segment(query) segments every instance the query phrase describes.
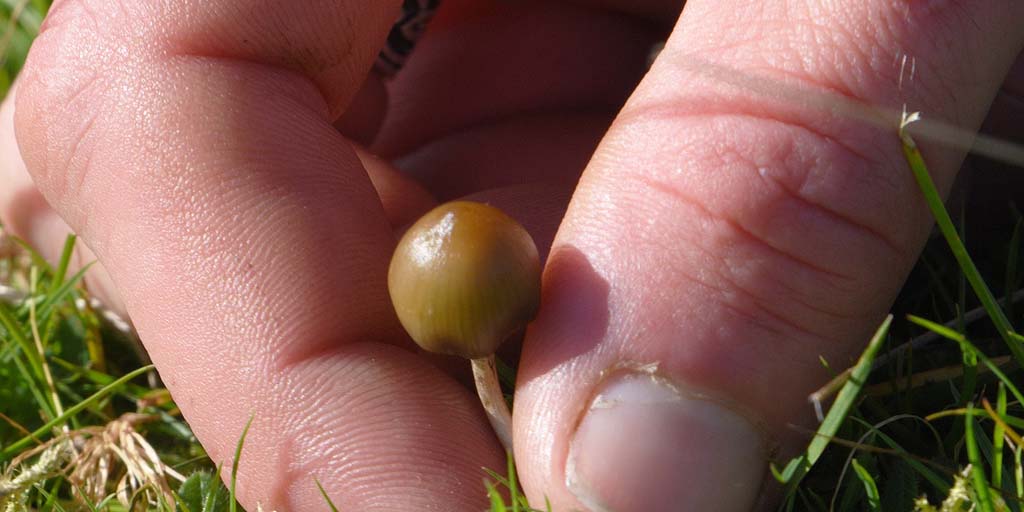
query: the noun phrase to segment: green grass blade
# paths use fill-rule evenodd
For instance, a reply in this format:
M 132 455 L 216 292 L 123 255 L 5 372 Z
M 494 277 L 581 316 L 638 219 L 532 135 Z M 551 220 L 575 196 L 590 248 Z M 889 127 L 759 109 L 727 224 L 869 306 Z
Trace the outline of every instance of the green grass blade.
M 0 324 L 6 331 L 10 337 L 21 349 L 25 356 L 28 360 L 33 371 L 38 379 L 43 379 L 44 377 L 41 367 L 41 363 L 32 343 L 28 339 L 14 313 L 5 303 L 0 302 Z
M 900 130 L 900 136 L 905 157 L 943 236 L 971 286 L 1019 365 L 1024 368 L 1024 346 L 1009 335 L 1013 332 L 1012 326 L 976 267 L 959 237 L 940 196 L 931 178 L 917 145 L 906 131 L 904 123 Z
M 107 385 L 115 381 L 116 377 L 110 375 L 100 371 L 82 367 L 58 357 L 50 357 L 49 361 L 59 367 L 73 375 L 86 379 L 95 384 L 101 386 Z M 146 387 L 130 383 L 126 383 L 124 388 L 130 396 L 140 397 L 145 395 L 151 391 Z
M 947 495 L 952 484 L 936 472 L 918 460 L 913 457 L 891 437 L 864 420 L 856 418 L 854 420 L 870 430 L 880 439 L 892 449 L 897 451 L 904 461 L 935 488 L 939 493 L 945 495 Z M 925 421 L 925 425 L 932 429 L 938 443 L 940 441 L 938 432 L 934 432 L 933 427 Z
M 909 321 L 932 331 L 939 335 L 956 342 L 960 345 L 962 350 L 969 350 L 975 353 L 978 359 L 1001 381 L 1005 384 L 1007 388 L 1017 401 L 1024 404 L 1024 396 L 1009 377 L 989 358 L 981 352 L 962 335 L 934 322 L 912 315 L 907 316 Z M 1011 336 L 1024 340 L 1024 338 L 1012 332 Z
M 944 417 L 955 416 L 962 416 L 967 414 L 969 407 L 946 410 L 929 415 L 927 419 L 932 420 Z M 999 417 L 999 421 L 1003 421 L 1007 425 L 1019 428 L 1024 428 L 1024 419 L 1009 416 Z M 969 410 L 977 416 L 985 417 L 989 414 L 986 409 L 974 407 Z
M 58 265 L 55 270 L 48 289 L 46 295 L 54 295 L 65 280 L 74 250 L 76 241 L 76 236 L 71 233 L 66 239 Z
M 77 272 L 69 279 L 62 283 L 57 288 L 52 294 L 48 294 L 41 303 L 37 306 L 37 313 L 40 324 L 47 324 L 54 308 L 58 304 L 66 300 L 69 294 L 73 291 L 75 286 L 83 279 L 87 271 L 93 266 L 95 262 L 90 262 Z
M 509 484 L 509 491 L 511 498 L 512 508 L 512 512 L 520 512 L 520 508 L 519 491 L 517 479 L 517 472 L 512 452 L 507 450 L 507 468 Z
M 79 485 L 72 483 L 71 485 L 75 488 L 78 494 L 80 501 L 86 505 L 90 512 L 100 512 L 99 507 L 95 504 L 92 501 L 86 494 Z
M 494 484 L 490 482 L 486 482 L 487 493 L 490 500 L 491 507 L 490 512 L 507 512 L 507 508 L 502 497 L 500 492 Z
M 210 480 L 210 484 L 208 489 L 208 493 L 203 503 L 202 512 L 217 512 L 217 496 L 221 483 L 222 464 L 218 464 L 213 476 Z
M 995 422 L 993 439 L 992 486 L 997 489 L 1002 488 L 1002 472 L 1005 429 L 1004 425 L 1000 422 Z M 997 396 L 997 405 L 996 412 L 1001 417 L 1006 417 L 1007 411 L 1006 389 L 1004 383 L 999 384 Z
M 64 512 L 65 510 L 59 503 L 55 490 L 48 491 L 41 485 L 36 484 L 35 490 L 47 500 L 38 510 L 49 510 L 53 511 Z
M 833 404 L 804 453 L 791 461 L 781 473 L 774 466 L 771 469 L 776 478 L 789 486 L 787 494 L 791 494 L 804 476 L 818 460 L 845 420 L 867 379 L 872 367 L 872 363 L 887 334 L 893 319 L 889 314 L 875 333 L 865 350 L 851 372 L 848 380 L 839 392 Z
M 967 412 L 965 416 L 965 436 L 964 441 L 966 445 L 969 460 L 972 467 L 971 474 L 975 495 L 975 504 L 980 512 L 994 512 L 995 508 L 993 504 L 985 474 L 980 452 L 975 435 L 975 425 L 973 409 L 973 404 L 969 404 Z
M 45 394 L 41 386 L 41 381 L 33 377 L 30 370 L 16 353 L 12 359 L 23 380 L 26 384 L 36 403 L 46 416 L 44 417 L 55 417 L 57 413 L 53 410 L 52 405 L 49 400 L 45 398 Z
M 1024 500 L 1024 465 L 1022 465 L 1022 451 L 1024 451 L 1024 446 L 1017 446 L 1014 452 L 1015 459 L 1014 464 L 1015 471 L 1014 472 L 1016 491 L 1018 500 Z
M 962 351 L 962 361 L 964 369 L 963 378 L 963 384 L 961 388 L 961 403 L 965 403 L 973 398 L 976 391 L 978 371 L 978 359 L 976 353 L 972 351 Z
M 855 458 L 851 460 L 852 466 L 857 476 L 863 484 L 867 497 L 869 509 L 872 511 L 881 511 L 881 499 L 876 482 L 869 472 Z
M 27 436 L 4 448 L 0 453 L 0 463 L 8 460 L 19 451 L 27 446 L 35 439 L 41 439 L 53 428 L 111 393 L 119 386 L 153 369 L 153 365 L 148 365 L 128 373 L 109 385 L 99 390 L 85 400 L 70 407 L 61 415 L 48 422 Z
M 238 468 L 245 439 L 253 421 L 255 415 L 251 415 L 243 430 L 237 445 L 232 466 L 231 480 L 229 494 L 230 512 L 237 512 L 236 485 Z
M 970 351 L 962 351 L 963 376 L 960 394 L 960 404 L 964 405 L 973 399 L 977 388 L 978 364 L 976 355 Z M 966 325 L 964 314 L 967 302 L 967 282 L 962 268 L 958 277 L 958 300 L 956 310 L 958 332 L 966 333 Z M 962 240 L 966 240 L 966 214 L 962 203 L 961 208 L 959 235 Z
M 337 507 L 333 503 L 331 499 L 319 481 L 319 480 L 314 477 L 314 480 L 322 496 L 328 505 L 330 510 L 333 512 L 338 512 Z

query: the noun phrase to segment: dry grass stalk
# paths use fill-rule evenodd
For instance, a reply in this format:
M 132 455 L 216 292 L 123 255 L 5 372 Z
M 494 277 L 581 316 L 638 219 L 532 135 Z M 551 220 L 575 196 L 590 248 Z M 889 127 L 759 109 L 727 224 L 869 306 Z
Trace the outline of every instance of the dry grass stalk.
M 128 413 L 102 427 L 90 427 L 73 432 L 78 452 L 71 464 L 73 469 L 68 479 L 83 496 L 94 503 L 100 501 L 110 494 L 110 484 L 119 472 L 124 471 L 114 487 L 118 500 L 131 511 L 132 504 L 140 501 L 148 506 L 175 509 L 174 495 L 168 482 L 168 477 L 184 482 L 184 477 L 162 462 L 154 449 L 134 427 L 139 424 L 153 420 L 154 416 L 132 413 Z
M 73 449 L 68 437 L 62 436 L 28 451 L 15 458 L 0 479 L 0 511 L 7 512 L 18 512 L 27 510 L 28 491 L 36 484 L 57 474 L 73 455 Z M 26 463 L 38 455 L 38 460 L 31 464 Z
M 162 462 L 154 449 L 135 428 L 139 424 L 153 420 L 153 416 L 134 413 L 128 413 L 102 427 L 88 427 L 64 434 L 24 453 L 15 458 L 0 479 L 0 512 L 21 512 L 27 510 L 28 491 L 34 486 L 61 473 L 67 474 L 76 496 L 94 503 L 101 502 L 113 492 L 121 503 L 130 510 L 141 509 L 175 510 L 175 500 L 168 479 L 184 481 L 184 477 Z

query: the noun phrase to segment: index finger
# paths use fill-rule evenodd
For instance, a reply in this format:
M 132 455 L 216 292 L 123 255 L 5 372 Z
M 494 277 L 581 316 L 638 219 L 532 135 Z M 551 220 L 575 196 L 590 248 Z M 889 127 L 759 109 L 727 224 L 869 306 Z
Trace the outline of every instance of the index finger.
M 483 492 L 465 492 L 480 485 L 480 466 L 498 467 L 504 461 L 469 393 L 423 360 L 383 342 L 403 339 L 386 293 L 386 266 L 394 241 L 384 210 L 351 145 L 330 124 L 363 80 L 395 16 L 399 2 L 250 0 L 110 2 L 106 0 L 66 0 L 55 7 L 33 49 L 22 78 L 16 116 L 19 141 L 27 166 L 46 198 L 91 247 L 109 271 L 161 375 L 214 461 L 228 458 L 248 417 L 255 416 L 239 478 L 243 505 L 306 511 L 323 505 L 312 478 L 317 477 L 342 509 L 407 507 L 480 509 Z

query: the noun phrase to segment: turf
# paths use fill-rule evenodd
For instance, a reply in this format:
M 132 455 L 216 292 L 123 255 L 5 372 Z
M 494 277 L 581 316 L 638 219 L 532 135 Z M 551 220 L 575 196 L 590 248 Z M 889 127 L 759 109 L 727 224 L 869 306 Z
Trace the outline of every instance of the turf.
M 961 511 L 1024 511 L 1024 468 L 1022 464 L 1024 338 L 1014 330 L 1022 321 L 1020 284 L 1021 216 L 1009 199 L 978 209 L 971 201 L 955 202 L 952 216 L 936 191 L 912 137 L 901 127 L 893 127 L 893 136 L 901 138 L 909 166 L 939 226 L 891 311 L 853 369 L 833 368 L 837 377 L 812 396 L 808 407 L 817 407 L 822 420 L 816 432 L 807 432 L 807 449 L 792 460 L 774 462 L 771 468 L 781 491 L 781 511 Z M 183 419 L 172 398 L 142 359 L 133 339 L 104 319 L 81 285 L 82 273 L 68 275 L 73 239 L 56 265 L 47 264 L 33 249 L 0 234 L 0 512 L 82 510 L 235 511 L 234 486 L 238 464 L 245 464 L 243 431 L 224 486 L 221 474 L 225 461 L 210 460 Z M 48 0 L 0 0 L 0 97 L 5 95 L 48 8 Z M 480 472 L 493 511 L 533 511 L 519 491 L 514 464 L 510 457 L 507 467 Z M 987 172 L 1010 172 L 992 161 L 971 157 L 971 164 Z M 309 482 L 321 489 L 325 510 L 337 510 L 319 482 Z

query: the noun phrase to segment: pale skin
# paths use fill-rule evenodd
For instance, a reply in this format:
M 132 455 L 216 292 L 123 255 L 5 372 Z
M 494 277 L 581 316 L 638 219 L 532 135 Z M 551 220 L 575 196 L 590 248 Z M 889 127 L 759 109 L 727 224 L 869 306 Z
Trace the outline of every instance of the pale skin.
M 523 486 L 535 504 L 549 497 L 555 509 L 670 510 L 664 503 L 694 502 L 707 511 L 750 508 L 724 485 L 700 477 L 728 464 L 712 456 L 681 465 L 654 452 L 649 465 L 680 469 L 669 496 L 651 497 L 628 472 L 606 483 L 600 469 L 586 469 L 587 457 L 633 457 L 616 448 L 593 448 L 567 463 L 582 416 L 609 374 L 654 375 L 664 390 L 695 390 L 755 426 L 761 443 L 743 465 L 762 468 L 769 453 L 789 453 L 807 439 L 785 425 L 811 423 L 805 396 L 827 380 L 819 355 L 843 367 L 853 359 L 884 315 L 925 240 L 932 221 L 902 160 L 894 129 L 868 125 L 721 84 L 693 65 L 700 61 L 804 91 L 837 94 L 872 105 L 912 109 L 971 131 L 979 127 L 994 99 L 1020 106 L 1021 80 L 1005 82 L 1024 43 L 1024 3 L 1015 0 L 931 1 L 691 0 L 682 13 L 679 0 L 449 1 L 409 65 L 385 90 L 368 72 L 400 1 L 185 0 L 160 1 L 58 0 L 2 118 L 0 210 L 4 223 L 48 251 L 57 247 L 70 225 L 106 269 L 92 278 L 108 301 L 130 314 L 166 385 L 215 461 L 228 460 L 246 419 L 256 414 L 239 477 L 240 499 L 248 509 L 322 510 L 315 476 L 342 510 L 482 510 L 481 467 L 504 468 L 504 457 L 473 393 L 434 359 L 417 353 L 401 331 L 387 298 L 386 271 L 396 232 L 437 201 L 467 196 L 497 205 L 527 225 L 546 258 L 542 309 L 523 342 L 513 432 Z M 939 189 L 948 192 L 964 155 L 954 149 L 922 143 Z M 916 59 L 916 77 L 900 84 L 900 54 Z M 649 47 L 671 34 L 650 74 L 644 68 Z M 676 420 L 657 417 L 659 432 L 680 440 L 694 434 L 670 430 Z M 630 429 L 648 430 L 643 414 Z

